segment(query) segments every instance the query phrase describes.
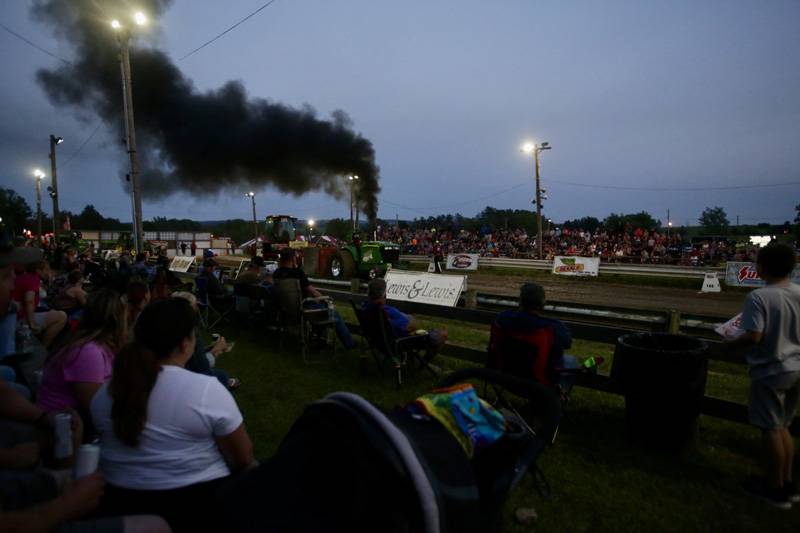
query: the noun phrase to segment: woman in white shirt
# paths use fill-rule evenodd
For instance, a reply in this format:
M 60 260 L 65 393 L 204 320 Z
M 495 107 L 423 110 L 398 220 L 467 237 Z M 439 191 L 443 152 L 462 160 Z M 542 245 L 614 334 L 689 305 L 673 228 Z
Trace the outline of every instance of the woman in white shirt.
M 169 299 L 153 303 L 144 309 L 136 322 L 133 342 L 124 347 L 114 362 L 112 378 L 96 394 L 91 405 L 92 417 L 101 439 L 101 468 L 108 482 L 102 508 L 104 514 L 133 514 L 148 513 L 162 515 L 175 531 L 203 530 L 213 519 L 214 495 L 231 474 L 242 470 L 254 463 L 252 444 L 244 426 L 242 416 L 232 396 L 216 378 L 191 372 L 182 368 L 193 354 L 198 316 L 186 300 Z

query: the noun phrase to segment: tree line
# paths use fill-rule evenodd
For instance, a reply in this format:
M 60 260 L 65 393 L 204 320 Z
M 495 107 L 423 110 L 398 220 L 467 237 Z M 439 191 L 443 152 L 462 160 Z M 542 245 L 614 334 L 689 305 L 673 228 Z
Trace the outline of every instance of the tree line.
M 537 232 L 536 217 L 532 210 L 500 209 L 488 206 L 473 217 L 464 216 L 459 213 L 416 218 L 410 221 L 378 220 L 378 225 L 388 228 L 397 224 L 402 228 L 415 230 L 432 229 L 454 231 L 489 232 L 507 229 L 523 229 L 530 234 Z M 231 237 L 237 244 L 253 239 L 254 228 L 251 220 L 233 219 L 203 223 L 193 220 L 161 217 L 143 221 L 143 231 L 175 231 L 198 232 L 205 231 Z M 703 233 L 718 235 L 741 235 L 759 233 L 789 232 L 793 229 L 800 239 L 800 204 L 797 204 L 794 225 L 787 220 L 784 224 L 774 225 L 765 222 L 753 225 L 731 225 L 725 210 L 717 206 L 705 208 L 697 219 Z M 600 227 L 612 232 L 630 231 L 640 228 L 648 231 L 665 229 L 665 225 L 646 211 L 635 213 L 611 213 L 602 220 L 590 216 L 564 221 L 557 227 L 595 232 Z M 35 214 L 24 198 L 11 189 L 0 189 L 0 215 L 4 229 L 18 234 L 24 229 L 36 231 L 37 222 Z M 130 223 L 123 222 L 116 218 L 104 216 L 90 203 L 79 213 L 61 211 L 62 222 L 69 218 L 72 229 L 115 231 L 130 231 Z M 348 240 L 352 232 L 349 219 L 335 218 L 320 224 L 317 231 Z M 52 230 L 52 218 L 43 214 L 43 232 Z M 557 226 L 543 217 L 543 230 L 548 230 Z M 305 234 L 306 228 L 298 226 L 298 231 Z

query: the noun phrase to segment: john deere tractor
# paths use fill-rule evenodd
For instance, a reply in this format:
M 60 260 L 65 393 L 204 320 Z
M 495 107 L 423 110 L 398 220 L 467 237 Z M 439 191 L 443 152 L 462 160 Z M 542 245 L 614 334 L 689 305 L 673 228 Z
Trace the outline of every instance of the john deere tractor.
M 394 243 L 375 241 L 361 241 L 359 235 L 354 235 L 351 242 L 338 247 L 333 240 L 321 236 L 313 245 L 307 241 L 297 241 L 296 218 L 284 215 L 267 216 L 266 239 L 274 251 L 287 246 L 302 250 L 304 272 L 310 276 L 328 276 L 333 278 L 346 280 L 355 277 L 370 278 L 383 275 L 389 266 L 398 264 L 400 253 L 400 247 Z

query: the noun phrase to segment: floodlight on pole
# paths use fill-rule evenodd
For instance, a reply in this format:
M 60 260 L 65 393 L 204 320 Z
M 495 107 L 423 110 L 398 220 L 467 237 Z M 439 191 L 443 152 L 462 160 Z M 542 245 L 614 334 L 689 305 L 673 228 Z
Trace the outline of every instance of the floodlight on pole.
M 254 228 L 254 243 L 258 242 L 258 237 L 259 235 L 257 217 L 256 213 L 255 196 L 255 192 L 251 191 L 245 194 L 245 198 L 250 198 L 252 203 L 252 213 Z
M 131 184 L 131 194 L 133 217 L 133 242 L 137 252 L 142 252 L 144 244 L 142 208 L 141 195 L 141 187 L 139 179 L 139 169 L 136 145 L 132 90 L 129 43 L 131 34 L 130 29 L 122 24 L 118 19 L 111 20 L 111 26 L 116 32 L 119 49 L 119 57 L 123 94 L 123 108 L 125 121 L 127 150 L 129 155 L 130 165 L 129 177 Z M 136 25 L 143 26 L 148 20 L 143 12 L 137 12 L 131 15 Z
M 522 144 L 521 151 L 525 153 L 534 155 L 535 171 L 536 198 L 534 202 L 536 205 L 537 234 L 537 259 L 543 259 L 542 211 L 542 200 L 547 198 L 541 185 L 540 175 L 539 156 L 540 152 L 551 149 L 549 142 L 534 143 L 529 141 Z
M 53 234 L 56 236 L 60 227 L 59 219 L 58 190 L 57 167 L 57 160 L 56 147 L 64 142 L 63 137 L 57 136 L 50 134 L 49 139 L 49 143 L 50 151 L 49 156 L 51 163 L 51 185 L 48 190 L 52 199 L 53 219 Z

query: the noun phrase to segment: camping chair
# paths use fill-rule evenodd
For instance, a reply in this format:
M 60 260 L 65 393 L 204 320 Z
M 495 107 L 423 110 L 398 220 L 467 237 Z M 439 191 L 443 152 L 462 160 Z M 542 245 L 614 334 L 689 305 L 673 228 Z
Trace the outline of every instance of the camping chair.
M 335 332 L 336 320 L 330 316 L 329 308 L 319 309 L 304 309 L 304 302 L 318 300 L 311 298 L 303 299 L 299 279 L 289 278 L 275 280 L 274 287 L 274 298 L 278 308 L 279 329 L 281 333 L 285 333 L 292 327 L 298 327 L 302 358 L 306 364 L 311 362 L 307 353 L 308 344 L 315 338 L 320 338 L 324 335 L 326 342 L 332 345 L 333 354 L 335 358 L 337 343 Z M 284 334 L 279 337 L 280 348 L 283 349 Z
M 269 317 L 270 307 L 269 303 L 270 295 L 267 288 L 260 285 L 238 284 L 234 284 L 235 310 L 236 315 L 239 321 L 254 329 L 259 325 L 262 325 L 269 321 Z
M 208 329 L 212 328 L 222 320 L 229 320 L 229 314 L 233 311 L 233 306 L 226 309 L 219 309 L 214 306 L 211 301 L 208 294 L 206 277 L 196 275 L 195 279 L 196 291 L 196 295 L 200 312 L 200 316 L 201 324 L 204 329 Z
M 402 385 L 402 369 L 407 365 L 409 360 L 415 360 L 430 371 L 437 378 L 437 373 L 420 354 L 428 350 L 429 342 L 429 335 L 411 335 L 404 337 L 397 337 L 383 307 L 373 306 L 366 310 L 358 307 L 355 302 L 351 301 L 352 305 L 360 326 L 362 338 L 366 340 L 372 354 L 381 370 L 383 369 L 383 362 L 378 354 L 391 361 L 395 368 L 398 387 Z

